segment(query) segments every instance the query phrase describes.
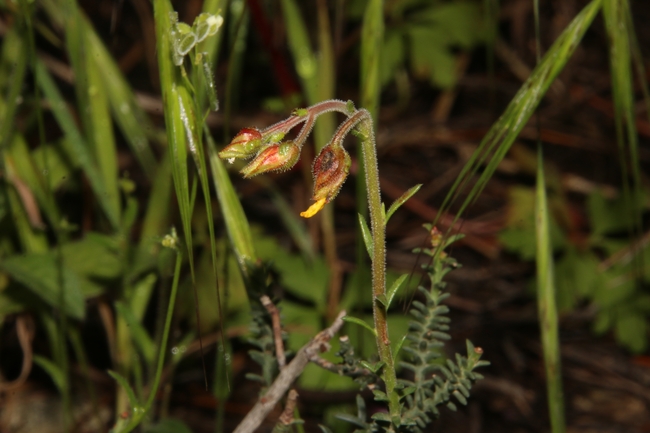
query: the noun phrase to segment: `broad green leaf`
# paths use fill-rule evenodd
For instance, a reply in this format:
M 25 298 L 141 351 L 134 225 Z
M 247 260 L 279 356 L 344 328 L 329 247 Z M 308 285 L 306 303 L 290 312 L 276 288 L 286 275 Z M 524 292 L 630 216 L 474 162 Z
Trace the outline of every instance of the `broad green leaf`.
M 380 81 L 382 87 L 386 86 L 392 79 L 399 68 L 404 64 L 405 58 L 405 42 L 403 33 L 401 31 L 387 30 L 383 44 L 380 68 Z
M 90 232 L 81 240 L 65 244 L 61 248 L 65 266 L 79 275 L 98 278 L 109 279 L 114 279 L 119 277 L 122 272 L 122 260 L 119 253 L 117 241 L 113 238 L 97 233 Z
M 456 81 L 456 58 L 447 45 L 441 41 L 446 41 L 448 36 L 443 29 L 436 27 L 429 28 L 415 27 L 408 28 L 408 35 L 410 43 L 410 53 L 411 67 L 415 75 L 420 78 L 428 78 L 432 84 L 444 88 L 448 88 L 454 85 Z M 433 45 L 432 41 L 439 41 Z
M 85 303 L 81 288 L 82 282 L 78 276 L 64 265 L 62 268 L 51 254 L 26 254 L 21 256 L 15 256 L 5 259 L 0 263 L 0 267 L 14 279 L 22 284 L 37 295 L 51 306 L 57 308 L 61 307 L 61 299 L 63 302 L 63 310 L 74 319 L 83 319 L 85 310 Z M 63 287 L 59 286 L 62 281 Z M 63 290 L 63 299 L 61 296 Z
M 289 253 L 280 247 L 275 240 L 269 237 L 258 237 L 255 243 L 255 248 L 262 260 L 269 261 L 282 275 L 281 283 L 288 291 L 304 300 L 308 300 L 314 303 L 319 312 L 323 312 L 326 304 L 329 270 L 326 264 L 322 258 L 310 262 L 300 255 Z
M 642 353 L 648 348 L 648 339 L 647 335 L 648 327 L 647 317 L 639 312 L 633 311 L 625 311 L 624 314 L 619 314 L 615 324 L 615 329 L 617 341 L 625 346 L 631 351 L 635 353 Z
M 446 36 L 444 40 L 449 44 L 447 48 L 456 45 L 466 49 L 472 48 L 477 43 L 481 41 L 485 38 L 484 23 L 479 2 L 457 1 L 454 2 L 440 3 L 433 5 L 427 9 L 419 12 L 414 17 L 414 21 L 421 26 L 426 24 L 431 27 L 442 29 Z M 440 41 L 431 41 L 432 44 L 441 43 Z

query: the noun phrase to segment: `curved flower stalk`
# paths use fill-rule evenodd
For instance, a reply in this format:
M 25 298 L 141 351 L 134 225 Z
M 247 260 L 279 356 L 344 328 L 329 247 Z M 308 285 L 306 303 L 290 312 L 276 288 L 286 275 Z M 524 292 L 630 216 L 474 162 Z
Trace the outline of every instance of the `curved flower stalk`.
M 394 362 L 388 334 L 387 319 L 388 306 L 385 283 L 385 225 L 386 219 L 381 201 L 373 125 L 370 113 L 364 109 L 357 110 L 352 103 L 338 100 L 330 100 L 296 111 L 288 118 L 261 131 L 245 128 L 233 140 L 218 156 L 231 162 L 235 159 L 247 159 L 255 155 L 252 161 L 240 171 L 246 178 L 267 172 L 288 170 L 296 163 L 301 149 L 313 126 L 317 117 L 325 113 L 335 111 L 345 114 L 347 118 L 338 128 L 329 144 L 324 147 L 313 162 L 312 173 L 314 178 L 313 205 L 300 215 L 306 218 L 313 216 L 336 197 L 348 175 L 350 167 L 350 157 L 343 147 L 345 137 L 352 131 L 362 140 L 363 157 L 366 170 L 366 182 L 372 234 L 372 246 L 369 250 L 372 263 L 373 306 L 374 328 L 380 361 L 377 367 L 386 386 L 386 396 L 389 406 L 389 416 L 396 426 L 400 421 L 400 404 Z M 299 124 L 303 126 L 294 141 L 282 142 L 283 137 Z

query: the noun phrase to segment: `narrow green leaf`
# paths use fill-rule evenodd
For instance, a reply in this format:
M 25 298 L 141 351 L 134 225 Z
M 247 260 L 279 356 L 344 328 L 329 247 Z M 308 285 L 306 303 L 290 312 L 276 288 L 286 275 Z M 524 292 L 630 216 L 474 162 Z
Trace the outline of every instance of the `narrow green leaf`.
M 376 330 L 364 321 L 358 318 L 350 316 L 344 316 L 342 320 L 346 322 L 353 323 L 358 325 L 362 327 L 371 332 L 373 336 L 377 336 Z
M 488 132 L 475 152 L 460 173 L 446 197 L 438 215 L 442 215 L 464 192 L 479 169 L 485 165 L 485 169 L 480 175 L 474 187 L 470 190 L 456 214 L 456 218 L 460 217 L 465 210 L 479 195 L 516 138 L 527 123 L 535 109 L 556 77 L 560 73 L 575 50 L 584 34 L 591 24 L 601 6 L 601 0 L 592 0 L 572 21 L 555 42 L 513 99 L 500 118 Z
M 39 228 L 33 226 L 25 208 L 27 197 L 21 199 L 18 188 L 20 188 L 20 179 L 16 179 L 13 173 L 13 169 L 9 163 L 5 162 L 5 166 L 7 170 L 7 178 L 15 184 L 13 185 L 5 183 L 5 192 L 15 230 L 24 252 L 35 253 L 45 253 L 48 249 L 48 243 L 44 232 Z
M 217 94 L 217 90 L 215 84 L 214 79 L 211 68 L 211 64 L 208 57 L 208 53 L 204 53 L 201 57 L 201 75 L 202 79 L 201 86 L 203 89 L 203 93 L 207 94 L 209 106 L 210 110 L 215 111 L 219 111 L 219 103 Z
M 66 152 L 69 158 L 79 164 L 89 181 L 96 198 L 114 229 L 119 228 L 119 217 L 112 205 L 101 174 L 87 145 L 80 133 L 71 114 L 68 109 L 66 102 L 62 97 L 54 82 L 42 62 L 36 61 L 36 75 L 38 83 L 49 102 L 54 116 L 67 138 L 64 143 Z
M 136 396 L 132 388 L 125 377 L 114 371 L 108 370 L 108 374 L 115 380 L 117 381 L 119 385 L 123 388 L 127 395 L 128 400 L 132 411 L 140 408 L 140 405 Z
M 24 138 L 21 134 L 14 134 L 10 145 L 7 152 L 7 159 L 5 166 L 8 173 L 11 173 L 11 165 L 15 170 L 16 174 L 29 188 L 52 226 L 57 227 L 60 222 L 60 212 L 46 183 L 43 172 L 38 166 Z M 54 162 L 51 157 L 51 153 L 47 155 L 40 154 L 43 158 L 47 158 L 47 166 L 51 169 Z
M 129 328 L 129 333 L 136 347 L 142 355 L 148 365 L 152 365 L 156 354 L 154 341 L 149 336 L 147 332 L 140 322 L 136 318 L 133 312 L 121 301 L 114 302 L 115 308 L 119 315 L 126 323 Z
M 379 105 L 380 85 L 380 72 L 382 49 L 381 51 L 384 35 L 383 1 L 379 0 L 368 0 L 363 19 L 361 37 L 360 94 L 361 106 L 367 109 L 372 115 L 373 119 L 377 120 Z
M 360 214 L 358 214 L 359 222 L 363 238 L 369 257 L 372 258 L 374 249 L 373 242 L 372 234 L 366 222 L 364 217 Z
M 169 3 L 165 1 L 154 2 L 154 17 L 156 25 L 156 36 L 161 87 L 163 96 L 165 120 L 167 131 L 167 138 L 172 168 L 172 175 L 181 217 L 192 277 L 194 280 L 194 266 L 191 221 L 192 209 L 190 202 L 190 195 L 189 178 L 187 166 L 186 129 L 184 124 L 189 122 L 188 116 L 190 115 L 183 103 L 183 96 L 187 91 L 182 83 L 179 71 L 172 58 L 172 22 L 170 16 L 173 12 Z
M 0 84 L 2 89 L 6 89 L 6 91 L 2 96 L 0 103 L 0 148 L 4 148 L 11 137 L 11 133 L 16 124 L 15 121 L 15 113 L 20 102 L 20 97 L 23 87 L 28 58 L 27 54 L 28 52 L 26 45 L 16 30 L 19 26 L 10 26 L 3 37 L 2 51 L 0 61 Z
M 410 198 L 417 193 L 422 186 L 422 184 L 418 184 L 408 190 L 392 203 L 387 212 L 384 221 L 385 225 L 387 225 L 388 221 L 393 214 Z
M 542 150 L 541 145 L 538 145 L 538 164 L 536 194 L 536 231 L 537 251 L 536 255 L 537 271 L 538 310 L 542 343 L 546 373 L 548 402 L 553 433 L 561 433 L 565 431 L 564 410 L 560 356 L 558 313 L 555 296 L 556 291 L 548 207 Z
M 311 104 L 317 102 L 318 86 L 317 76 L 318 62 L 312 50 L 308 30 L 300 14 L 300 10 L 294 0 L 281 0 L 282 11 L 286 27 L 288 44 L 293 56 L 297 74 L 300 78 L 307 101 Z
M 209 134 L 206 134 L 209 156 L 213 177 L 213 181 L 219 202 L 229 238 L 232 244 L 240 267 L 246 276 L 248 263 L 255 262 L 256 256 L 249 224 L 223 162 L 218 156 L 215 144 Z
M 12 256 L 0 262 L 0 267 L 14 279 L 22 284 L 54 308 L 59 308 L 61 303 L 61 290 L 63 290 L 63 309 L 71 317 L 77 319 L 83 319 L 85 310 L 85 303 L 81 288 L 82 283 L 77 275 L 65 267 L 59 269 L 60 265 L 51 254 L 26 254 L 19 256 Z M 59 286 L 62 281 L 63 287 Z
M 403 286 L 409 275 L 407 274 L 403 274 L 392 284 L 387 293 L 388 297 L 387 301 L 388 301 L 387 309 L 389 307 L 398 291 Z
M 66 388 L 67 380 L 64 373 L 60 367 L 52 361 L 40 355 L 34 355 L 33 360 L 36 364 L 44 370 L 50 377 L 60 393 L 63 394 Z

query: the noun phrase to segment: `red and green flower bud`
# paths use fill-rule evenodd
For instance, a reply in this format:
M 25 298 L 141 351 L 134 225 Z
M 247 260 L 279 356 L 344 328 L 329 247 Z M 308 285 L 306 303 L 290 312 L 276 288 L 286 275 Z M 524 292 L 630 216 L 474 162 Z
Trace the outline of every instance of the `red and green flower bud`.
M 244 176 L 244 178 L 249 178 L 264 173 L 275 171 L 284 171 L 288 170 L 294 166 L 298 160 L 300 155 L 300 147 L 296 145 L 293 141 L 287 141 L 282 143 L 272 144 L 260 151 L 254 159 L 240 171 Z
M 235 136 L 228 146 L 226 146 L 219 154 L 220 159 L 227 159 L 230 163 L 235 159 L 248 159 L 256 155 L 263 145 L 262 135 L 260 131 L 254 128 L 244 128 Z
M 312 169 L 314 180 L 314 191 L 312 199 L 316 202 L 306 211 L 301 213 L 301 216 L 308 218 L 316 214 L 325 204 L 330 202 L 336 196 L 347 177 L 350 169 L 351 161 L 350 156 L 340 144 L 335 144 L 331 143 L 322 149 L 314 161 Z

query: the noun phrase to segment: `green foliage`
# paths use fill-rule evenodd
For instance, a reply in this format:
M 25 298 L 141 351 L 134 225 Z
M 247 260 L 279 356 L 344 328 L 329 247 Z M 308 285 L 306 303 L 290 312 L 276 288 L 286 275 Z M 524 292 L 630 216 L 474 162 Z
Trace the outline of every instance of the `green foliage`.
M 420 250 L 432 259 L 432 263 L 423 266 L 429 276 L 429 285 L 418 288 L 425 301 L 414 300 L 410 313 L 413 318 L 409 323 L 402 350 L 407 358 L 398 364 L 408 373 L 408 378 L 398 379 L 398 387 L 400 391 L 401 411 L 397 421 L 384 412 L 377 412 L 368 419 L 363 398 L 357 397 L 357 415 L 341 414 L 337 417 L 353 424 L 358 431 L 369 432 L 391 431 L 396 432 L 423 432 L 431 421 L 439 415 L 438 407 L 443 405 L 455 411 L 457 402 L 465 406 L 473 383 L 483 377 L 475 369 L 490 363 L 481 360 L 482 349 L 473 347 L 471 342 L 467 341 L 467 356 L 456 354 L 455 360 L 443 359 L 442 349 L 450 337 L 447 333 L 450 320 L 446 315 L 449 309 L 441 303 L 450 295 L 443 292 L 446 284 L 443 280 L 446 274 L 460 266 L 442 250 L 456 239 L 450 239 L 443 244 Z M 341 337 L 341 347 L 337 354 L 341 359 L 335 370 L 340 374 L 351 377 L 363 387 L 369 387 L 373 392 L 375 402 L 388 402 L 387 394 L 374 385 L 379 379 L 378 375 L 383 367 L 382 363 L 372 365 L 357 356 L 347 337 Z
M 587 197 L 586 216 L 591 232 L 579 243 L 568 241 L 568 234 L 563 231 L 556 218 L 550 221 L 554 250 L 558 257 L 555 264 L 556 297 L 560 311 L 572 310 L 586 300 L 598 308 L 593 325 L 595 332 L 602 333 L 613 330 L 619 343 L 635 353 L 643 352 L 648 346 L 648 318 L 650 314 L 650 299 L 638 282 L 650 283 L 646 265 L 639 266 L 638 260 L 647 260 L 650 250 L 647 246 L 637 250 L 624 236 L 629 225 L 637 216 L 628 214 L 629 206 L 624 197 L 607 198 L 597 189 Z M 534 191 L 517 188 L 511 194 L 509 223 L 499 236 L 505 247 L 527 260 L 534 258 L 534 236 L 532 208 L 527 205 Z M 648 207 L 645 193 L 637 196 L 635 208 L 642 212 Z
M 453 49 L 469 50 L 486 41 L 486 35 L 480 2 L 470 1 L 433 2 L 425 0 L 403 0 L 385 3 L 384 14 L 386 22 L 385 34 L 380 52 L 379 80 L 382 87 L 386 86 L 400 70 L 410 69 L 415 77 L 429 81 L 432 86 L 446 88 L 454 86 L 457 79 L 457 54 Z M 358 7 L 353 3 L 351 12 L 353 15 Z

